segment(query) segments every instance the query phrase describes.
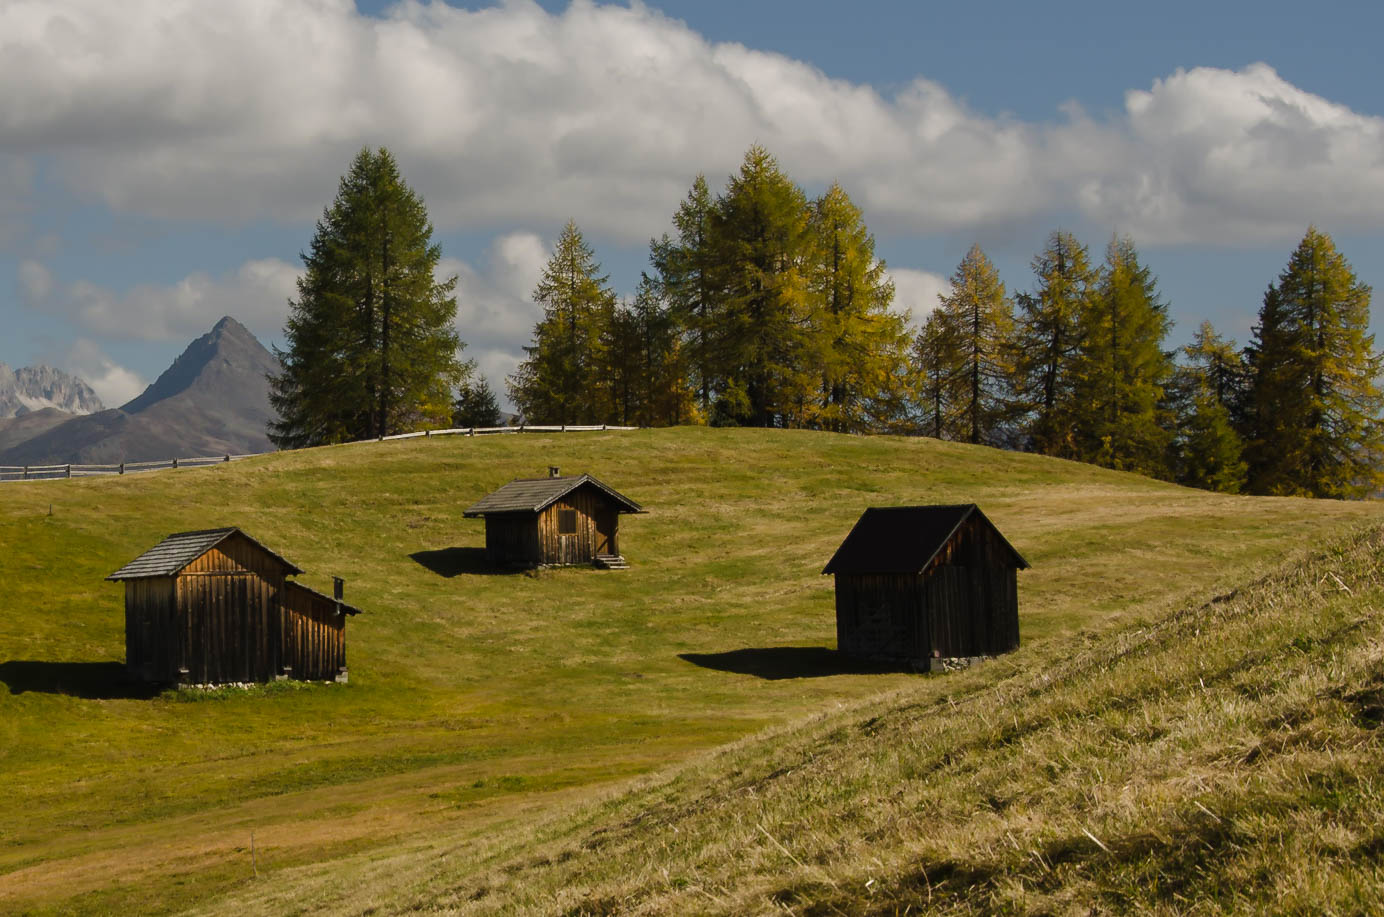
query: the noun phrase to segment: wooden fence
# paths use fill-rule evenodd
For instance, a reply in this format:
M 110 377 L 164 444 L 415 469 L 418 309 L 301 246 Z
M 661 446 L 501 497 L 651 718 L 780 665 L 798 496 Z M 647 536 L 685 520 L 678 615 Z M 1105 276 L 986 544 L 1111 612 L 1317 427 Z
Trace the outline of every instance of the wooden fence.
M 119 474 L 119 475 L 180 468 L 202 467 L 270 453 L 232 454 L 142 462 L 127 462 L 107 464 L 61 464 L 18 466 L 0 466 L 0 482 L 28 480 L 41 480 Z M 362 441 L 371 442 L 454 435 L 464 436 L 529 433 L 552 433 L 637 430 L 637 427 L 605 425 L 521 425 L 512 427 L 462 428 L 424 431 L 386 436 Z

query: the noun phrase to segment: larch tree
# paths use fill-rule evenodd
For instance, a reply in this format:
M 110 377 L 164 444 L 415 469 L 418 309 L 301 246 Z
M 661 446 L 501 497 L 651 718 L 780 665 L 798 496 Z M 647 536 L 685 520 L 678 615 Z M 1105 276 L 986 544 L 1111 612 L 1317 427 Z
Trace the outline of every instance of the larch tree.
M 1359 281 L 1329 235 L 1311 226 L 1277 280 L 1267 291 L 1247 356 L 1250 370 L 1249 488 L 1256 493 L 1344 498 L 1367 496 L 1380 488 L 1384 443 L 1379 414 L 1384 402 L 1377 384 L 1381 363 L 1368 327 L 1371 289 Z
M 1162 348 L 1171 325 L 1166 304 L 1159 296 L 1152 272 L 1140 262 L 1132 239 L 1118 236 L 1110 241 L 1097 287 L 1081 315 L 1080 345 L 1074 369 L 1075 396 L 1073 424 L 1078 458 L 1117 469 L 1157 476 L 1167 476 L 1167 452 L 1171 437 L 1169 420 L 1160 410 L 1173 370 L 1172 356 Z
M 527 356 L 508 380 L 509 395 L 524 418 L 531 423 L 603 423 L 613 409 L 609 378 L 596 369 L 604 362 L 602 330 L 612 319 L 616 298 L 576 223 L 568 221 L 533 293 L 533 300 L 545 311 L 534 329 L 532 343 L 524 348 Z
M 360 150 L 339 184 L 338 193 L 317 224 L 290 309 L 284 332 L 286 347 L 275 351 L 283 368 L 271 381 L 270 401 L 279 418 L 270 424 L 270 438 L 282 448 L 292 448 L 383 436 L 450 421 L 452 388 L 466 377 L 471 367 L 458 356 L 462 347 L 455 329 L 455 277 L 439 281 L 435 273 L 441 256 L 422 199 L 404 182 L 394 156 L 382 148 Z
M 1000 446 L 1009 440 L 1008 424 L 1013 415 L 1010 394 L 1014 376 L 1013 345 L 1014 325 L 1013 306 L 994 266 L 978 245 L 973 245 L 951 278 L 952 293 L 941 298 L 939 310 L 945 316 L 954 341 L 953 367 L 956 410 L 960 419 L 959 437 L 970 443 Z
M 1035 452 L 1072 458 L 1078 453 L 1073 428 L 1075 417 L 1076 362 L 1079 355 L 1083 322 L 1095 292 L 1097 273 L 1090 265 L 1088 251 L 1071 233 L 1062 230 L 1052 232 L 1045 247 L 1031 262 L 1038 281 L 1035 293 L 1019 295 L 1016 335 L 1016 395 L 1026 416 L 1027 446 Z
M 840 432 L 863 432 L 886 428 L 902 397 L 900 367 L 906 362 L 909 339 L 903 316 L 890 310 L 895 290 L 884 263 L 875 256 L 874 238 L 865 225 L 861 211 L 838 184 L 834 184 L 810 206 L 807 256 L 804 266 L 810 337 L 803 356 L 808 364 L 820 367 L 820 391 L 816 403 L 808 404 L 802 420 L 809 425 Z

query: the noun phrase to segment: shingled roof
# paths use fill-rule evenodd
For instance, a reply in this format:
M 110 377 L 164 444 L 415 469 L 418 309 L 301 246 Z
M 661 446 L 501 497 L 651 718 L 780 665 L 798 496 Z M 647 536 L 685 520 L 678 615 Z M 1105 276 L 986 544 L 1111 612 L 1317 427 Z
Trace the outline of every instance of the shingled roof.
M 1009 543 L 975 504 L 867 508 L 822 572 L 826 574 L 847 573 L 921 573 L 964 522 L 974 514 L 983 520 L 1012 554 L 1017 568 L 1026 570 L 1030 565 Z
M 155 546 L 105 578 L 112 581 L 177 575 L 182 569 L 233 534 L 239 534 L 284 564 L 290 573 L 299 574 L 303 572 L 300 568 L 235 527 L 193 531 L 172 534 Z
M 474 517 L 492 514 L 522 512 L 537 513 L 586 483 L 593 485 L 623 507 L 619 512 L 634 513 L 645 512 L 641 506 L 588 474 L 514 480 L 478 501 L 463 512 L 464 517 Z

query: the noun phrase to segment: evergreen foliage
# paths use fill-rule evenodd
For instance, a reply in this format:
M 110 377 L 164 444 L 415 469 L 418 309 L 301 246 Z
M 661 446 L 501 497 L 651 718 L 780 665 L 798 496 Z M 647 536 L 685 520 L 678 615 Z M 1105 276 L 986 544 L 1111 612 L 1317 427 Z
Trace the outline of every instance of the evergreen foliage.
M 839 185 L 833 184 L 824 195 L 812 203 L 809 215 L 807 261 L 805 268 L 812 338 L 806 360 L 821 370 L 821 388 L 818 403 L 805 406 L 799 421 L 810 426 L 843 432 L 861 432 L 886 428 L 899 413 L 905 395 L 901 381 L 909 340 L 903 316 L 890 311 L 895 289 L 883 262 L 875 257 L 874 239 L 865 226 L 862 213 Z
M 275 349 L 283 371 L 271 379 L 270 400 L 279 417 L 270 425 L 270 438 L 283 449 L 388 435 L 449 421 L 452 388 L 468 370 L 457 355 L 462 347 L 455 330 L 455 277 L 439 282 L 434 276 L 440 257 L 422 199 L 404 183 L 393 155 L 382 147 L 377 152 L 362 148 L 341 180 L 336 198 L 317 223 L 304 266 L 285 327 L 286 350 Z
M 928 316 L 913 345 L 913 375 L 915 403 L 917 407 L 917 425 L 920 432 L 937 439 L 957 439 L 962 428 L 961 413 L 965 400 L 964 356 L 961 346 L 961 335 L 954 313 L 936 308 Z
M 501 426 L 501 413 L 497 399 L 485 376 L 478 376 L 478 381 L 464 380 L 459 387 L 457 397 L 454 403 L 451 424 L 455 428 L 490 427 Z
M 974 244 L 951 278 L 952 294 L 942 298 L 938 311 L 934 313 L 946 328 L 935 330 L 935 339 L 918 353 L 930 351 L 940 373 L 932 382 L 934 396 L 945 390 L 959 418 L 959 437 L 970 443 L 1000 446 L 1010 440 L 1009 422 L 1012 417 L 1012 389 L 1015 369 L 1013 343 L 1014 327 L 1013 306 L 994 266 L 978 245 Z M 939 414 L 934 403 L 933 411 L 934 429 Z M 950 375 L 950 382 L 944 384 L 942 375 Z
M 711 232 L 714 202 L 704 176 L 698 174 L 687 197 L 680 205 L 673 219 L 678 235 L 676 242 L 665 235 L 651 243 L 651 263 L 655 271 L 657 292 L 666 304 L 669 318 L 684 339 L 689 382 L 697 393 L 702 418 L 710 415 L 713 397 L 728 375 L 726 364 L 727 337 L 721 314 L 719 260 L 713 247 Z
M 1151 271 L 1140 263 L 1132 239 L 1118 236 L 1110 241 L 1097 287 L 1079 318 L 1081 325 L 1080 342 L 1075 368 L 1073 423 L 1078 458 L 1104 466 L 1159 477 L 1168 475 L 1166 456 L 1171 437 L 1168 420 L 1159 413 L 1173 368 L 1171 356 L 1161 348 L 1171 325 L 1165 304 L 1159 297 Z
M 1017 371 L 1016 390 L 1017 400 L 1026 417 L 1027 447 L 1039 453 L 1074 458 L 1079 454 L 1075 436 L 1077 363 L 1080 349 L 1083 320 L 1096 293 L 1097 273 L 1090 265 L 1088 251 L 1071 233 L 1059 230 L 1052 233 L 1045 248 L 1031 262 L 1039 283 L 1035 294 L 1017 296 L 1019 311 L 1016 334 Z
M 1384 436 L 1379 417 L 1384 402 L 1377 384 L 1381 364 L 1368 325 L 1371 288 L 1359 282 L 1330 237 L 1313 226 L 1309 229 L 1276 282 L 1267 289 L 1247 357 L 1250 371 L 1249 472 L 1251 490 L 1256 493 L 1329 497 L 1361 497 L 1376 491 L 1381 483 L 1380 459 L 1384 454 Z
M 1185 485 L 1231 493 L 1240 493 L 1245 485 L 1247 467 L 1242 459 L 1243 441 L 1235 426 L 1235 412 L 1243 400 L 1243 360 L 1233 341 L 1225 341 L 1209 321 L 1202 323 L 1193 342 L 1180 350 L 1186 362 L 1176 368 L 1168 399 L 1174 413 L 1175 423 L 1170 463 L 1175 479 Z
M 538 424 L 574 424 L 607 422 L 613 403 L 610 378 L 601 371 L 608 363 L 609 337 L 602 333 L 614 318 L 616 298 L 575 221 L 569 221 L 560 235 L 554 251 L 533 294 L 534 301 L 545 309 L 543 317 L 534 328 L 532 345 L 524 347 L 527 356 L 508 381 L 510 397 L 527 422 Z

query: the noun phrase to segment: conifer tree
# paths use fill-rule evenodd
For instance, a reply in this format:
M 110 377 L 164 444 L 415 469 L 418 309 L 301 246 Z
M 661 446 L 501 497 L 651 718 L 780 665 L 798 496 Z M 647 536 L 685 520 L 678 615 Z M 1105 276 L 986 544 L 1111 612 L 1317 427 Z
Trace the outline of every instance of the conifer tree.
M 1249 462 L 1251 489 L 1257 493 L 1327 497 L 1361 497 L 1374 492 L 1380 486 L 1384 441 L 1379 414 L 1384 402 L 1377 384 L 1381 361 L 1368 327 L 1371 288 L 1360 282 L 1329 236 L 1312 226 L 1308 230 L 1278 279 L 1267 291 L 1248 354 L 1251 381 Z
M 527 422 L 571 424 L 607 422 L 613 405 L 609 376 L 595 370 L 607 362 L 602 350 L 602 329 L 610 323 L 615 307 L 615 296 L 575 222 L 569 221 L 560 235 L 554 251 L 533 294 L 533 300 L 544 308 L 544 316 L 535 326 L 532 343 L 524 348 L 527 356 L 507 382 L 511 398 Z
M 1229 493 L 1237 493 L 1244 489 L 1247 467 L 1243 460 L 1243 441 L 1234 425 L 1234 412 L 1242 400 L 1242 361 L 1233 341 L 1225 341 L 1208 321 L 1203 321 L 1193 341 L 1181 350 L 1185 363 L 1175 369 L 1169 400 L 1177 419 L 1171 461 L 1178 483 Z
M 667 302 L 670 318 L 681 329 L 691 381 L 698 393 L 702 417 L 709 416 L 713 397 L 731 372 L 726 363 L 727 342 L 721 308 L 723 304 L 722 289 L 712 231 L 715 205 L 704 176 L 699 174 L 674 216 L 677 240 L 670 239 L 668 235 L 652 242 L 650 259 L 655 272 L 659 295 Z
M 382 149 L 361 149 L 341 180 L 335 200 L 325 210 L 316 227 L 285 327 L 286 350 L 275 349 L 283 370 L 271 379 L 270 401 L 279 416 L 270 426 L 270 438 L 282 448 L 292 448 L 388 435 L 450 420 L 451 389 L 468 371 L 458 355 L 462 347 L 455 330 L 455 277 L 439 282 L 434 275 L 441 256 L 422 199 L 403 181 L 393 155 Z
M 834 183 L 811 207 L 809 218 L 809 245 L 804 268 L 811 340 L 802 354 L 807 365 L 821 367 L 820 397 L 803 411 L 803 423 L 840 432 L 861 432 L 885 428 L 901 399 L 900 368 L 905 361 L 909 341 L 902 316 L 889 310 L 895 292 L 884 263 L 874 255 L 874 239 L 864 224 L 862 213 L 840 186 Z
M 453 405 L 452 426 L 459 428 L 479 427 L 484 428 L 500 426 L 501 413 L 497 399 L 486 378 L 481 374 L 475 378 L 479 381 L 467 380 L 462 382 Z
M 951 278 L 952 292 L 941 299 L 939 311 L 945 315 L 955 343 L 956 354 L 951 358 L 957 378 L 956 409 L 961 419 L 960 437 L 973 444 L 1001 445 L 1008 440 L 1007 424 L 1013 414 L 1009 394 L 1013 381 L 1013 306 L 993 264 L 978 245 L 973 245 Z
M 1093 298 L 1097 274 L 1090 265 L 1087 249 L 1070 233 L 1059 230 L 1052 233 L 1045 248 L 1031 262 L 1039 283 L 1034 294 L 1019 294 L 1016 339 L 1016 392 L 1019 404 L 1026 414 L 1027 447 L 1037 452 L 1071 458 L 1077 451 L 1073 427 L 1075 420 L 1075 367 L 1081 341 L 1082 322 Z
M 1081 341 L 1074 370 L 1075 396 L 1073 424 L 1078 458 L 1108 467 L 1166 477 L 1170 419 L 1159 415 L 1173 367 L 1170 354 L 1161 349 L 1171 324 L 1151 271 L 1140 263 L 1132 239 L 1118 236 L 1110 241 L 1097 288 L 1081 315 Z
M 756 426 L 775 426 L 791 423 L 796 408 L 814 396 L 821 379 L 803 360 L 807 342 L 806 302 L 801 268 L 807 239 L 807 204 L 803 192 L 781 170 L 776 160 L 763 148 L 754 145 L 716 203 L 711 226 L 713 246 L 722 276 L 718 326 L 725 345 L 724 362 L 725 374 L 716 408 L 720 421 Z
M 961 345 L 961 333 L 953 313 L 942 309 L 934 309 L 928 316 L 914 342 L 912 368 L 918 429 L 924 434 L 939 439 L 958 439 L 962 430 L 961 417 L 966 391 L 965 360 Z

